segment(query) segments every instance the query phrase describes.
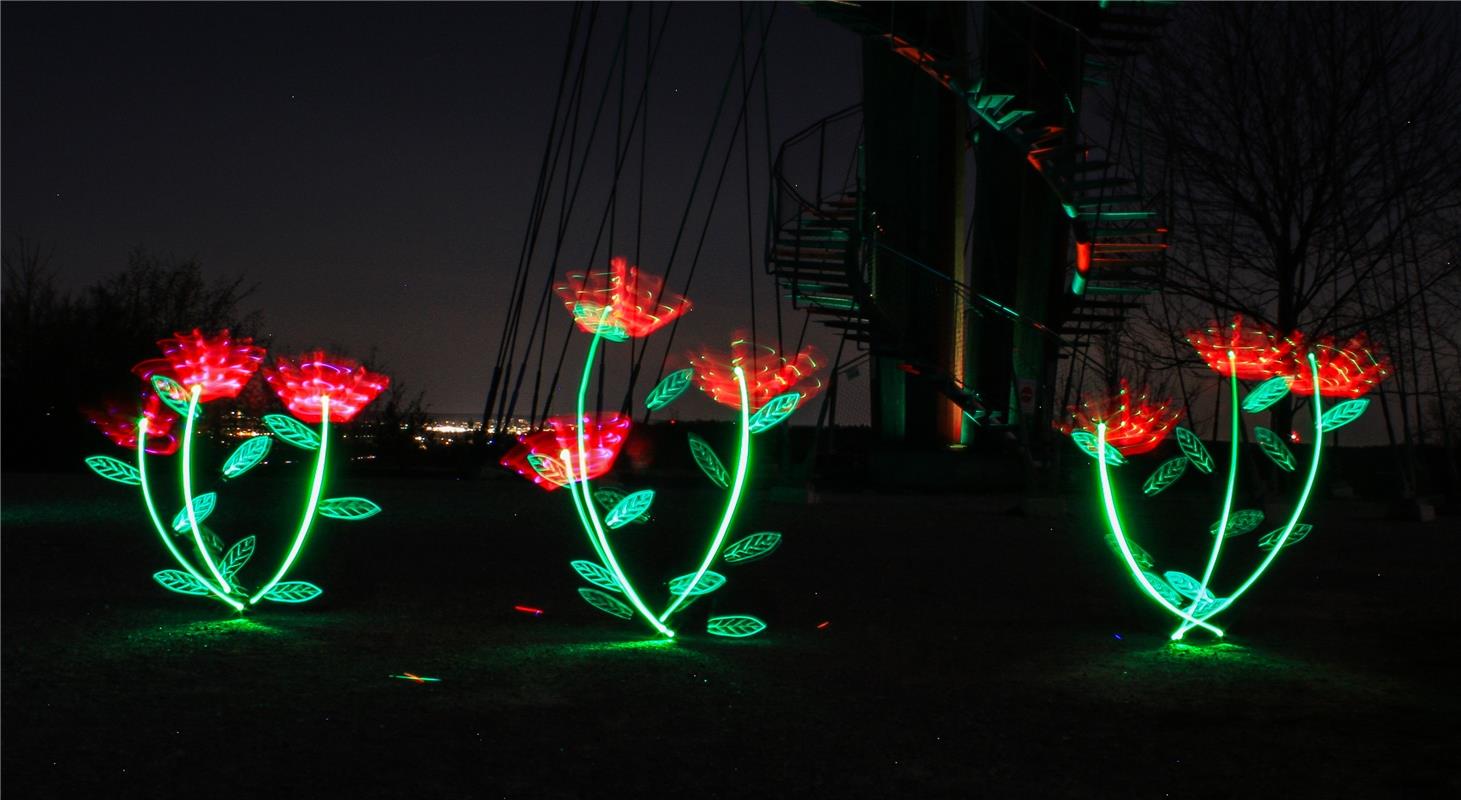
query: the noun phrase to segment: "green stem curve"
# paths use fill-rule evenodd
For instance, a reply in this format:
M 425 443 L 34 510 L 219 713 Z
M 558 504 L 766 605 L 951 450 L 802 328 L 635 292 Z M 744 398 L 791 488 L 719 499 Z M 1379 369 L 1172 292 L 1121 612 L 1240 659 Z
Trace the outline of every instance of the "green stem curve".
M 675 612 L 698 585 L 699 581 L 718 555 L 739 504 L 747 472 L 750 446 L 749 415 L 749 397 L 743 370 L 740 366 L 734 366 L 734 374 L 738 382 L 741 404 L 740 443 L 737 470 L 731 493 L 712 543 L 695 575 L 658 619 L 662 622 Z
M 171 539 L 172 533 L 161 521 L 151 496 L 147 474 L 146 462 L 147 421 L 145 416 L 138 420 L 137 426 L 138 436 L 138 451 L 137 458 L 142 494 L 148 515 L 165 546 L 177 562 L 193 577 L 212 592 L 214 596 L 237 611 L 242 611 L 245 607 L 205 578 L 193 566 L 182 554 L 173 543 Z
M 1108 469 L 1105 458 L 1107 425 L 1101 421 L 1097 426 L 1097 454 L 1096 459 L 1105 509 L 1109 525 L 1117 541 L 1123 557 L 1134 578 L 1147 594 L 1160 605 L 1181 618 L 1211 631 L 1218 636 L 1223 636 L 1223 631 L 1217 627 L 1197 619 L 1173 604 L 1155 590 L 1135 561 L 1126 539 L 1117 514 Z
M 249 599 L 249 604 L 254 605 L 278 583 L 288 571 L 297 557 L 306 539 L 314 518 L 322 488 L 328 443 L 329 417 L 329 396 L 325 395 L 321 397 L 321 420 L 320 443 L 309 499 L 300 525 L 289 552 L 281 566 L 269 582 Z
M 603 325 L 597 325 L 588 352 L 577 397 L 576 442 L 579 480 L 574 482 L 574 471 L 569 465 L 569 491 L 583 495 L 573 494 L 581 518 L 586 516 L 590 522 L 591 529 L 585 528 L 595 549 L 603 558 L 606 566 L 611 570 L 628 600 L 657 632 L 672 639 L 675 632 L 658 620 L 642 601 L 615 558 L 603 527 L 593 503 L 588 477 L 585 428 L 586 394 L 600 341 Z M 559 454 L 567 463 L 572 454 L 565 451 Z
M 1293 512 L 1282 534 L 1261 563 L 1247 579 L 1233 592 L 1228 595 L 1226 604 L 1213 611 L 1208 617 L 1215 616 L 1233 605 L 1234 601 L 1251 587 L 1277 556 L 1300 519 L 1310 497 L 1316 478 L 1323 444 L 1322 403 L 1318 389 L 1320 384 L 1316 359 L 1312 352 L 1307 356 L 1311 369 L 1312 385 L 1314 389 L 1313 399 L 1314 441 L 1314 451 L 1305 485 Z M 1179 634 L 1191 627 L 1185 625 L 1179 630 Z
M 1232 416 L 1230 458 L 1227 483 L 1222 511 L 1210 556 L 1202 576 L 1198 593 L 1190 608 L 1195 610 L 1207 595 L 1207 588 L 1215 570 L 1226 536 L 1226 528 L 1230 517 L 1235 488 L 1239 458 L 1239 427 L 1241 423 L 1238 402 L 1238 385 L 1236 355 L 1232 350 L 1227 352 L 1230 370 Z M 1173 639 L 1180 639 L 1189 627 L 1185 621 L 1173 635 Z
M 203 386 L 195 383 L 191 388 L 182 449 L 181 480 L 185 505 L 185 511 L 195 543 L 203 561 L 213 575 L 224 592 L 231 593 L 231 588 L 225 576 L 221 573 L 204 543 L 196 517 L 193 500 L 191 474 L 191 455 L 194 425 Z

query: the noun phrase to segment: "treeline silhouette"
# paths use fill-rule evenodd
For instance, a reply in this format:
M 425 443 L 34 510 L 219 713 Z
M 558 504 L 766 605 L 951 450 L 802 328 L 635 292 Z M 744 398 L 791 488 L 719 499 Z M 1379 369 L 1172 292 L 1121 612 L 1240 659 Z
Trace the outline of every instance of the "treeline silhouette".
M 139 402 L 144 386 L 128 369 L 139 360 L 158 356 L 155 340 L 180 330 L 229 328 L 240 335 L 256 334 L 262 314 L 242 308 L 255 287 L 241 277 L 209 281 L 197 259 L 157 254 L 139 245 L 128 254 L 121 270 L 83 289 L 71 292 L 58 285 L 51 250 L 23 236 L 8 236 L 3 247 L 3 291 L 0 295 L 0 456 L 5 471 L 74 470 L 82 455 L 114 449 L 86 420 L 81 408 L 109 399 Z

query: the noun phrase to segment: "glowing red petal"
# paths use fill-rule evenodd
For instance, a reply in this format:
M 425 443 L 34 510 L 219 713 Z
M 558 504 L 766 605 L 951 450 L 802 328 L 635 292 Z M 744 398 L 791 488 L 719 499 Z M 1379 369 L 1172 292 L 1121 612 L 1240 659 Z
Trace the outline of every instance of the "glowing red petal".
M 135 451 L 137 444 L 137 422 L 140 417 L 147 418 L 147 439 L 146 452 L 155 455 L 171 455 L 179 449 L 180 442 L 172 427 L 179 421 L 179 417 L 164 405 L 155 394 L 147 393 L 139 411 L 136 404 L 108 401 L 101 409 L 93 408 L 82 409 L 90 421 L 101 433 L 118 446 Z
M 791 359 L 780 357 L 772 347 L 753 345 L 748 336 L 738 333 L 732 342 L 730 356 L 708 350 L 688 354 L 697 385 L 714 401 L 739 411 L 740 393 L 733 369 L 739 365 L 745 374 L 751 410 L 755 411 L 775 397 L 793 391 L 800 393 L 798 408 L 817 395 L 822 389 L 822 381 L 815 373 L 820 369 L 819 356 L 815 348 L 809 345 Z
M 1182 411 L 1171 407 L 1171 399 L 1156 403 L 1149 402 L 1149 392 L 1132 393 L 1126 380 L 1121 379 L 1119 392 L 1113 396 L 1087 396 L 1079 406 L 1068 407 L 1068 420 L 1056 428 L 1067 435 L 1079 430 L 1095 434 L 1098 423 L 1105 422 L 1107 426 L 1106 441 L 1124 455 L 1138 455 L 1154 449 L 1175 427 L 1182 417 Z
M 260 366 L 265 353 L 264 348 L 253 346 L 250 337 L 232 339 L 226 329 L 214 336 L 206 336 L 197 328 L 190 333 L 175 333 L 174 337 L 160 340 L 158 344 L 171 368 L 171 376 L 186 388 L 201 386 L 200 401 L 205 402 L 216 399 L 236 397 Z M 148 377 L 160 370 L 153 360 L 134 366 L 134 372 L 140 370 Z
M 1234 371 L 1240 380 L 1257 381 L 1288 373 L 1292 354 L 1301 348 L 1301 342 L 1292 337 L 1283 337 L 1267 325 L 1245 320 L 1240 314 L 1229 324 L 1210 323 L 1205 329 L 1188 331 L 1187 338 L 1207 365 L 1220 374 L 1228 378 Z M 1228 352 L 1234 353 L 1230 364 Z
M 1361 331 L 1342 345 L 1336 345 L 1332 338 L 1321 339 L 1310 348 L 1292 353 L 1289 365 L 1290 391 L 1296 395 L 1311 396 L 1315 390 L 1313 375 L 1307 360 L 1307 351 L 1313 350 L 1318 371 L 1318 393 L 1325 397 L 1356 398 L 1368 393 L 1392 372 L 1389 356 L 1376 353 L 1366 334 Z
M 294 417 L 306 423 L 319 423 L 322 419 L 323 398 L 329 397 L 329 418 L 331 423 L 345 423 L 350 421 L 367 405 L 389 386 L 390 378 L 381 374 L 371 372 L 352 360 L 318 351 L 298 357 L 297 362 L 276 357 L 274 367 L 264 369 L 265 379 Z
M 639 338 L 647 336 L 666 325 L 691 308 L 690 300 L 678 295 L 662 296 L 663 280 L 629 265 L 624 257 L 614 257 L 607 272 L 571 273 L 555 289 L 575 318 L 580 328 L 589 333 L 599 331 L 617 338 L 624 336 Z

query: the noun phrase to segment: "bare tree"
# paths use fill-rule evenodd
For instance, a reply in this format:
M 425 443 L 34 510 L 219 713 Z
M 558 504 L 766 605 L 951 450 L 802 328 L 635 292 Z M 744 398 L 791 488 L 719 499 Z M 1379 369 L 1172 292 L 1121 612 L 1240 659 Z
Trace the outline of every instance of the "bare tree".
M 1145 332 L 1133 331 L 1140 361 L 1165 369 L 1190 363 L 1190 351 L 1170 342 L 1196 323 L 1238 314 L 1313 337 L 1371 330 L 1412 382 L 1434 383 L 1441 371 L 1420 363 L 1424 326 L 1420 299 L 1458 291 L 1457 240 L 1461 217 L 1461 56 L 1454 47 L 1461 15 L 1445 4 L 1237 4 L 1182 5 L 1134 83 L 1135 107 L 1145 142 L 1148 176 L 1159 180 L 1170 202 L 1172 243 L 1163 298 L 1148 305 Z M 1287 401 L 1275 408 L 1276 428 L 1287 430 L 1293 409 Z M 1408 418 L 1410 406 L 1402 396 L 1401 413 Z

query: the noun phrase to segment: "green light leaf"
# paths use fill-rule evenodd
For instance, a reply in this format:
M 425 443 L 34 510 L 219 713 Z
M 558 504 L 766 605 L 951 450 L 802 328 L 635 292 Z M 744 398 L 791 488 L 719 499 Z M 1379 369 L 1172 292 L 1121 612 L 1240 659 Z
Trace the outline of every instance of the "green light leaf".
M 774 397 L 751 416 L 749 420 L 749 431 L 753 434 L 759 434 L 777 425 L 797 410 L 801 397 L 800 392 L 789 392 Z
M 199 580 L 186 572 L 175 570 L 164 570 L 156 573 L 152 576 L 158 583 L 169 590 L 183 594 L 200 596 L 209 594 L 210 590 Z
M 615 504 L 605 517 L 604 522 L 611 529 L 616 529 L 639 518 L 647 513 L 654 498 L 654 490 L 641 490 L 628 495 Z
M 1163 576 L 1173 589 L 1188 600 L 1196 598 L 1203 590 L 1200 582 L 1184 573 L 1176 571 L 1167 571 Z
M 205 544 L 209 549 L 213 555 L 217 556 L 223 552 L 224 546 L 223 540 L 218 534 L 208 527 L 200 523 L 199 529 Z
M 1074 443 L 1084 452 L 1093 459 L 1097 457 L 1098 436 L 1086 431 L 1074 431 L 1070 435 Z M 1116 448 L 1108 442 L 1105 451 L 1105 462 L 1111 466 L 1123 466 L 1127 461 Z
M 577 590 L 581 597 L 587 602 L 603 612 L 622 619 L 631 619 L 634 613 L 631 608 L 613 597 L 596 589 L 581 587 Z
M 1229 538 L 1250 532 L 1263 522 L 1264 515 L 1261 510 L 1253 509 L 1247 509 L 1234 512 L 1229 516 L 1225 533 L 1225 538 Z M 1210 535 L 1216 535 L 1218 530 L 1218 523 L 1214 522 L 1210 527 Z
M 1308 536 L 1313 529 L 1313 525 L 1300 523 L 1294 526 L 1293 530 L 1284 542 L 1285 547 L 1295 544 Z M 1266 534 L 1259 539 L 1257 544 L 1260 549 L 1272 549 L 1277 543 L 1285 529 L 1281 527 Z
M 701 577 L 692 590 L 688 592 L 688 596 L 698 596 L 710 593 L 725 584 L 726 578 L 718 573 L 707 570 Z M 680 595 L 695 576 L 694 572 L 674 578 L 669 583 L 669 592 L 674 595 Z
M 611 591 L 622 592 L 622 588 L 612 573 L 598 563 L 582 560 L 576 560 L 569 563 L 573 569 L 588 582 L 600 587 Z
M 322 594 L 322 590 L 317 586 L 311 583 L 303 581 L 288 581 L 278 583 L 265 594 L 261 599 L 284 603 L 302 603 L 313 599 Z
M 212 513 L 216 505 L 217 494 L 210 492 L 194 498 L 193 503 L 194 518 L 199 525 Z M 172 521 L 172 529 L 179 534 L 188 533 L 191 529 L 186 507 L 176 514 Z
M 1359 398 L 1341 402 L 1324 412 L 1321 418 L 1321 430 L 1326 433 L 1337 429 L 1354 421 L 1366 411 L 1370 402 L 1369 398 Z
M 270 414 L 263 417 L 264 423 L 282 440 L 296 447 L 307 450 L 317 450 L 321 443 L 318 434 L 304 424 L 290 416 L 279 414 Z
M 557 459 L 543 454 L 533 453 L 527 456 L 528 463 L 538 474 L 546 480 L 559 486 L 565 486 L 569 484 L 569 475 L 563 464 Z
M 141 484 L 140 473 L 133 466 L 113 457 L 102 455 L 95 455 L 86 458 L 85 462 L 90 469 L 103 478 L 123 484 L 136 486 Z
M 1230 598 L 1218 598 L 1209 596 L 1190 605 L 1184 610 L 1191 616 L 1201 619 L 1212 615 L 1226 607 L 1230 603 Z
M 758 532 L 737 541 L 725 548 L 722 554 L 724 561 L 730 564 L 742 564 L 761 559 L 769 555 L 778 548 L 782 541 L 782 534 L 775 532 Z
M 595 500 L 605 512 L 611 510 L 627 497 L 628 493 L 618 487 L 605 486 L 593 490 L 593 496 Z M 643 525 L 651 521 L 652 517 L 647 511 L 639 516 L 626 522 Z
M 1149 553 L 1136 543 L 1128 538 L 1126 543 L 1136 564 L 1143 569 L 1148 569 L 1154 566 L 1154 562 Z M 1119 558 L 1124 558 L 1118 540 L 1114 534 L 1108 533 L 1104 538 L 1108 546 Z
M 233 576 L 243 567 L 255 551 L 256 537 L 251 535 L 238 541 L 225 553 L 218 566 L 220 571 L 227 579 L 232 580 Z
M 188 414 L 191 397 L 187 390 L 176 381 L 166 375 L 156 374 L 150 380 L 152 386 L 159 397 L 167 406 L 185 418 Z M 195 418 L 202 415 L 202 409 L 200 405 L 195 412 Z
M 1185 602 L 1185 598 L 1174 589 L 1166 580 L 1154 573 L 1149 571 L 1143 571 L 1143 575 L 1152 586 L 1154 590 L 1170 603 L 1179 607 Z
M 710 480 L 721 488 L 728 488 L 730 484 L 730 476 L 723 464 L 709 444 L 699 437 L 692 433 L 688 435 L 691 452 L 697 464 Z
M 267 455 L 271 448 L 273 438 L 267 435 L 257 435 L 246 440 L 227 458 L 222 467 L 222 472 L 225 478 L 231 479 L 240 476 L 260 463 Z
M 1261 449 L 1268 458 L 1285 471 L 1292 472 L 1296 469 L 1296 460 L 1292 453 L 1279 436 L 1269 429 L 1262 427 L 1255 427 L 1255 433 Z
M 656 410 L 666 406 L 676 399 L 690 386 L 693 373 L 693 368 L 685 368 L 671 373 L 662 380 L 646 397 L 644 404 L 648 410 Z
M 1206 474 L 1210 474 L 1214 467 L 1214 462 L 1207 448 L 1200 438 L 1190 429 L 1178 426 L 1175 430 L 1178 443 L 1186 458 L 1200 471 Z
M 1156 495 L 1177 481 L 1185 472 L 1189 462 L 1185 455 L 1171 459 L 1163 463 L 1148 477 L 1143 486 L 1143 493 L 1148 496 Z
M 707 622 L 706 631 L 712 635 L 735 638 L 742 638 L 755 635 L 766 629 L 766 623 L 755 617 L 747 615 L 712 616 Z
M 323 516 L 331 518 L 349 521 L 362 520 L 376 515 L 381 512 L 381 508 L 373 502 L 365 498 L 359 497 L 341 497 L 326 499 L 320 502 L 318 508 L 318 513 Z
M 1278 376 L 1265 381 L 1248 393 L 1242 402 L 1241 406 L 1243 410 L 1249 413 L 1257 413 L 1266 409 L 1288 394 L 1290 387 L 1290 379 L 1283 376 Z

